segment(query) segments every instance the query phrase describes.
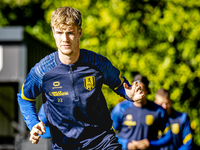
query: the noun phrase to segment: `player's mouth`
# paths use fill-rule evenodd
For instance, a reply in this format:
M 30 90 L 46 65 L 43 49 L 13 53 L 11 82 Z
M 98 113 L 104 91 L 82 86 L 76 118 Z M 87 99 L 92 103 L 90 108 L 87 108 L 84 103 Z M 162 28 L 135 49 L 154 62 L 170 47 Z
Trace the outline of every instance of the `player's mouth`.
M 62 47 L 67 48 L 71 47 L 69 46 L 71 45 L 62 45 Z

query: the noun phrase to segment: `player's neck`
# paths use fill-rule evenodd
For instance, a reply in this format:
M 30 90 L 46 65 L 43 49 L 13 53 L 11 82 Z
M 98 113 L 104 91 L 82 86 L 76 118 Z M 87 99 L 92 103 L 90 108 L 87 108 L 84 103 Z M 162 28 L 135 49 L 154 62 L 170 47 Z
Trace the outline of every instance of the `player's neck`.
M 133 104 L 137 107 L 141 107 L 147 104 L 147 99 L 146 98 L 144 99 L 139 102 L 134 102 Z
M 58 55 L 61 62 L 66 65 L 73 64 L 78 61 L 78 59 L 80 55 L 80 50 L 75 53 L 73 53 L 68 55 L 61 53 L 63 52 L 58 51 Z

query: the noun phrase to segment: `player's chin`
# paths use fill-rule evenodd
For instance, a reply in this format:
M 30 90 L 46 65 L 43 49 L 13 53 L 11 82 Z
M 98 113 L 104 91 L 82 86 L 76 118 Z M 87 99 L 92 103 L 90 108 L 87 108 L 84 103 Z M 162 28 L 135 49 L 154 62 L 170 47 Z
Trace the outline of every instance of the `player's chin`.
M 70 49 L 62 49 L 61 52 L 62 54 L 66 55 L 70 55 L 74 52 Z
M 136 100 L 134 100 L 134 102 L 141 103 L 143 101 L 140 99 Z

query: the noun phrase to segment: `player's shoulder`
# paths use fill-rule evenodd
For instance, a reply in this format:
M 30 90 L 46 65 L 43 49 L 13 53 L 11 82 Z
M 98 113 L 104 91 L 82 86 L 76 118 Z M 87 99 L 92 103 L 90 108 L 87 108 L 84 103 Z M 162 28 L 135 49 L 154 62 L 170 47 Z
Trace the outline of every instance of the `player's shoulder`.
M 87 55 L 97 55 L 101 56 L 101 54 L 99 54 L 93 51 L 86 49 L 80 49 L 80 54 Z
M 174 110 L 177 118 L 178 118 L 182 121 L 180 122 L 185 122 L 190 119 L 189 118 L 189 117 L 187 113 L 186 112 L 182 112 L 176 111 Z
M 188 116 L 187 115 L 187 113 L 178 111 L 173 108 L 172 107 L 171 111 L 174 118 L 180 118 Z
M 153 101 L 148 100 L 147 102 L 149 107 L 150 108 L 156 110 L 164 111 L 164 109 L 162 108 L 163 107 L 157 104 Z
M 123 100 L 125 101 L 120 102 L 114 107 L 113 111 L 122 112 L 123 112 L 127 109 L 133 106 L 133 103 L 127 100 Z
M 54 67 L 56 66 L 56 64 L 55 57 L 57 52 L 58 51 L 54 52 L 48 55 L 43 58 L 37 63 L 35 65 L 31 70 L 31 72 L 33 72 L 37 74 L 41 74 L 40 75 L 44 74 Z
M 106 62 L 104 61 L 108 61 L 108 59 L 104 56 L 93 51 L 85 49 L 80 49 L 80 56 L 83 61 L 95 61 L 99 63 L 103 61 Z
M 148 105 L 150 109 L 154 110 L 153 111 L 158 113 L 160 117 L 161 115 L 162 119 L 164 117 L 168 114 L 167 113 L 162 106 L 161 106 L 157 104 L 153 101 L 148 101 L 149 105 Z
M 133 102 L 127 101 L 129 100 L 125 100 L 121 102 L 118 104 L 118 105 L 123 108 L 129 107 L 133 106 Z
M 35 65 L 42 66 L 47 66 L 51 64 L 51 63 L 55 63 L 55 57 L 58 52 L 57 51 L 52 53 L 48 55 L 47 55 L 39 61 L 39 63 Z

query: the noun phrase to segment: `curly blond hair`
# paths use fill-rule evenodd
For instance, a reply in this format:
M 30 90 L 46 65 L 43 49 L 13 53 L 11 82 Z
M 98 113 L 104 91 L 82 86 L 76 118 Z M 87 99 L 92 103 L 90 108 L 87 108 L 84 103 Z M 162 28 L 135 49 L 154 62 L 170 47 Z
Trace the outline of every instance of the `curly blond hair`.
M 82 16 L 79 10 L 69 7 L 59 7 L 61 8 L 57 8 L 56 10 L 52 12 L 51 19 L 51 25 L 52 31 L 54 28 L 65 29 L 67 25 L 68 26 L 74 25 L 78 27 L 78 29 L 80 29 L 82 24 Z

